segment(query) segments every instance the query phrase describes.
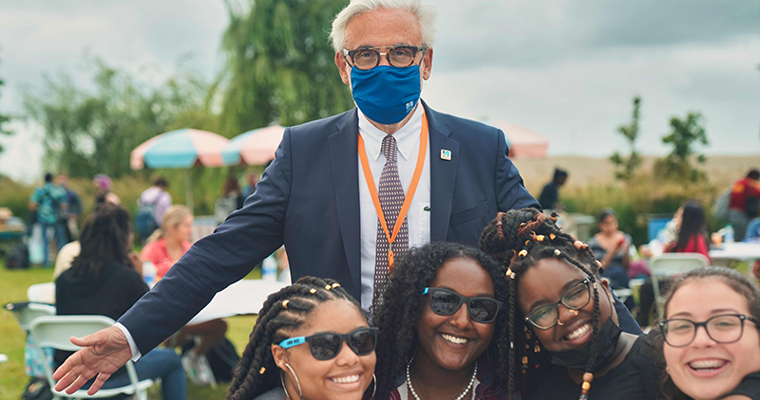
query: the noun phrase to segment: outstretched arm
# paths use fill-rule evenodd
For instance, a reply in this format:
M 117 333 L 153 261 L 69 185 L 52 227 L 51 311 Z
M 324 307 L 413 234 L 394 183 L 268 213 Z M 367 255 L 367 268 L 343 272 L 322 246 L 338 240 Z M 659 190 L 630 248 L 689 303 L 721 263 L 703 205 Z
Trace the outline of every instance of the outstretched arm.
M 107 379 L 130 359 L 132 354 L 126 337 L 119 328 L 113 326 L 81 338 L 72 337 L 70 342 L 82 348 L 67 359 L 54 373 L 53 379 L 59 381 L 54 388 L 59 391 L 64 390 L 70 395 L 80 388 L 88 381 L 97 375 L 97 379 L 88 391 L 88 395 L 93 395 L 100 389 Z

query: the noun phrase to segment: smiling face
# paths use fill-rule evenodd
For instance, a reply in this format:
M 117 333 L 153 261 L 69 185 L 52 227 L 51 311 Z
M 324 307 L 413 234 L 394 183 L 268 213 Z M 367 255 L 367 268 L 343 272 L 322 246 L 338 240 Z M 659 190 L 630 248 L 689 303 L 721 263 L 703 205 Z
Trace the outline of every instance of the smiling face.
M 665 343 L 663 350 L 669 373 L 675 384 L 686 394 L 696 400 L 720 398 L 737 386 L 744 376 L 760 367 L 760 335 L 754 323 L 745 320 L 742 337 L 735 343 L 717 343 L 708 336 L 704 328 L 698 328 L 693 343 L 683 347 L 672 347 Z M 672 295 L 665 318 L 682 318 L 702 323 L 714 315 L 727 314 L 738 314 L 751 315 L 746 299 L 718 278 L 692 279 L 683 285 Z
M 286 349 L 273 345 L 272 350 L 276 365 L 283 371 L 288 392 L 292 398 L 298 399 L 298 387 L 290 371 L 284 363 L 288 363 L 297 376 L 305 399 L 344 400 L 359 400 L 372 381 L 376 360 L 375 352 L 359 357 L 344 340 L 339 355 L 329 360 L 317 360 L 313 356 L 307 343 Z M 319 305 L 308 318 L 309 323 L 292 333 L 289 337 L 306 336 L 328 332 L 343 334 L 351 332 L 361 327 L 368 327 L 367 322 L 356 306 L 345 300 L 331 300 Z
M 495 322 L 483 323 L 475 322 L 471 319 L 467 305 L 463 303 L 453 315 L 447 316 L 438 315 L 429 308 L 429 296 L 424 296 L 421 303 L 421 314 L 417 329 L 418 339 L 418 348 L 414 363 L 427 364 L 450 371 L 455 371 L 470 367 L 487 348 L 493 335 Z M 494 287 L 490 275 L 474 260 L 467 258 L 455 258 L 447 261 L 442 265 L 430 287 L 445 288 L 467 297 L 494 297 Z
M 534 265 L 526 269 L 519 281 L 518 294 L 518 302 L 524 316 L 542 305 L 558 302 L 570 287 L 588 277 L 575 267 L 556 258 L 547 258 L 540 260 Z M 593 338 L 592 324 L 594 301 L 592 291 L 589 303 L 577 311 L 573 311 L 559 304 L 559 320 L 562 324 L 558 323 L 546 330 L 539 329 L 527 324 L 546 349 L 551 352 L 565 351 L 580 348 Z M 599 286 L 600 310 L 599 327 L 603 326 L 607 319 L 612 317 L 614 322 L 618 322 L 611 301 L 611 295 L 606 280 Z
M 408 11 L 396 9 L 384 9 L 380 8 L 361 13 L 350 20 L 346 26 L 345 30 L 344 49 L 353 50 L 363 47 L 385 48 L 391 46 L 403 45 L 421 47 L 423 43 L 420 25 L 416 17 Z M 415 59 L 415 65 L 421 65 L 420 74 L 425 81 L 429 78 L 432 64 L 432 49 L 428 49 L 422 57 L 418 54 Z M 341 52 L 336 52 L 335 61 L 344 84 L 349 84 L 351 68 Z M 388 65 L 387 59 L 382 56 L 380 65 Z

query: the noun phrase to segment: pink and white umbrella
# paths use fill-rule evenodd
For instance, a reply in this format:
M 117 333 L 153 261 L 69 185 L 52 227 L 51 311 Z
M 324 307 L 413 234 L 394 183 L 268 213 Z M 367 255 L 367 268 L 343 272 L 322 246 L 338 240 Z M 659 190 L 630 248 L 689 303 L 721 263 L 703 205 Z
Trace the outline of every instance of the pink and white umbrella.
M 244 163 L 248 165 L 264 165 L 275 158 L 275 152 L 281 141 L 284 133 L 284 127 L 277 125 L 267 127 L 253 130 L 241 134 L 231 139 L 223 151 L 222 155 L 225 165 Z
M 151 138 L 134 149 L 130 155 L 130 164 L 133 169 L 141 169 L 146 166 L 150 168 L 189 168 L 198 163 L 205 166 L 216 167 L 224 165 L 222 157 L 222 151 L 229 142 L 229 139 L 214 133 L 193 129 L 182 129 L 164 133 Z

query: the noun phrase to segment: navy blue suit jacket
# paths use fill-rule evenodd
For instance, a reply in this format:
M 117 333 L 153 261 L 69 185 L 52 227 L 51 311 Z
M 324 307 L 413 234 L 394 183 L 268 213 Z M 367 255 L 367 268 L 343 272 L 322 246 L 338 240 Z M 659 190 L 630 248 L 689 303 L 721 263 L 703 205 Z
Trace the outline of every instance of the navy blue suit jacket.
M 286 129 L 275 158 L 242 209 L 236 211 L 211 235 L 198 241 L 169 271 L 156 287 L 147 294 L 118 320 L 132 333 L 139 350 L 144 354 L 180 328 L 211 300 L 215 293 L 248 274 L 253 267 L 283 244 L 287 250 L 293 279 L 308 275 L 335 278 L 353 296 L 360 299 L 360 230 L 358 156 L 358 112 L 354 109 L 335 116 Z M 490 126 L 436 112 L 425 105 L 429 126 L 431 197 L 431 241 L 454 241 L 476 246 L 481 231 L 499 211 L 525 207 L 540 207 L 524 187 L 518 171 L 506 156 L 508 151 L 503 132 Z M 441 149 L 451 150 L 451 161 L 440 159 Z

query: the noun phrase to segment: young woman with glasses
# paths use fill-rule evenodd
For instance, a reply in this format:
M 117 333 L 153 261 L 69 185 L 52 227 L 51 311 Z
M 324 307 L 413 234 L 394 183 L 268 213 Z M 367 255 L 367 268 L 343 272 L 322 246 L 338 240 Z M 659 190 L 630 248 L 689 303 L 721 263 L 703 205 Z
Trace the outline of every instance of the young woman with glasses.
M 509 295 L 504 296 L 508 321 L 508 346 L 504 347 L 510 370 L 508 385 L 509 398 L 566 400 L 587 399 L 605 399 L 648 400 L 657 398 L 659 368 L 652 362 L 654 351 L 649 336 L 637 337 L 621 330 L 608 283 L 600 278 L 600 268 L 590 248 L 561 231 L 552 219 L 536 209 L 528 208 L 501 213 L 483 231 L 480 241 L 481 248 L 496 258 L 506 270 L 504 277 L 509 285 Z
M 735 271 L 727 268 L 710 267 L 691 271 L 678 278 L 665 305 L 665 319 L 658 323 L 664 338 L 663 352 L 667 367 L 667 376 L 663 389 L 668 399 L 760 399 L 760 290 L 747 278 Z
M 238 365 L 234 379 L 227 396 L 231 400 L 255 399 L 260 400 L 310 399 L 315 400 L 349 399 L 360 400 L 366 394 L 369 399 L 376 387 L 369 388 L 373 382 L 376 357 L 377 329 L 369 327 L 357 301 L 353 298 L 333 280 L 306 277 L 270 296 L 261 309 L 248 344 Z
M 431 243 L 418 248 L 413 248 L 394 268 L 382 304 L 373 321 L 380 329 L 377 376 L 378 382 L 377 398 L 399 400 L 435 400 L 490 399 L 504 398 L 505 392 L 496 383 L 506 379 L 507 363 L 500 360 L 498 348 L 508 346 L 504 337 L 505 321 L 500 298 L 506 298 L 506 289 L 501 272 L 493 259 L 476 249 L 453 243 Z

